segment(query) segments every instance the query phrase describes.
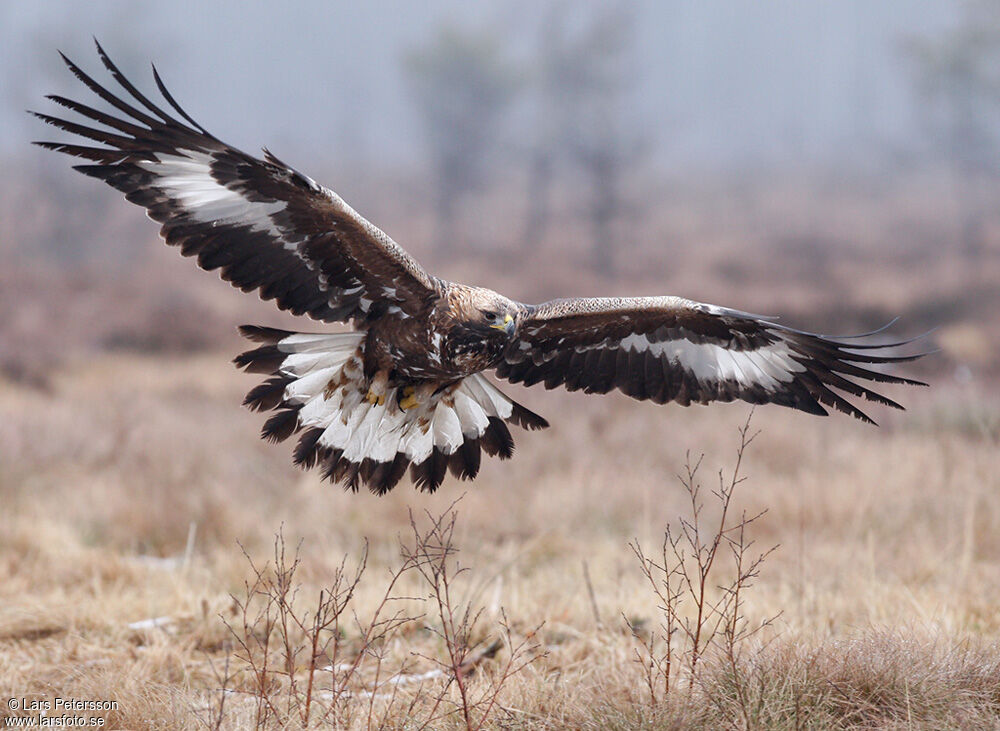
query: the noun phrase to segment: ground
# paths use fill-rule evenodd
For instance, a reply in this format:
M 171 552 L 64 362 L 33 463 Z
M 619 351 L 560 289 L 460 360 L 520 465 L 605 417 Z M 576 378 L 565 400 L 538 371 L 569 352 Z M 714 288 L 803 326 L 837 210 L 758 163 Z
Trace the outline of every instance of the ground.
M 701 473 L 707 516 L 715 515 L 716 470 L 731 474 L 748 406 L 660 407 L 619 399 L 523 390 L 515 394 L 555 424 L 545 433 L 515 433 L 519 447 L 511 462 L 489 461 L 476 483 L 448 482 L 432 497 L 402 485 L 386 498 L 348 494 L 290 466 L 289 449 L 256 439 L 260 418 L 237 407 L 254 377 L 234 373 L 222 352 L 186 357 L 107 355 L 64 369 L 44 391 L 0 383 L 0 481 L 5 515 L 0 557 L 0 685 L 11 698 L 115 700 L 118 709 L 92 712 L 117 728 L 178 728 L 221 719 L 222 729 L 254 726 L 254 680 L 237 639 L 244 631 L 238 606 L 255 574 L 241 547 L 262 570 L 281 531 L 289 557 L 299 546 L 298 601 L 310 611 L 345 556 L 350 571 L 368 543 L 367 567 L 342 624 L 338 666 L 355 662 L 362 630 L 402 561 L 399 544 L 413 546 L 410 511 L 421 532 L 455 503 L 454 558 L 466 571 L 450 579 L 454 603 L 482 612 L 470 638 L 486 648 L 509 625 L 509 640 L 530 663 L 506 681 L 486 720 L 492 728 L 712 727 L 745 724 L 738 694 L 707 708 L 690 700 L 695 695 L 723 696 L 736 677 L 756 694 L 751 725 L 781 728 L 865 725 L 911 727 L 1000 725 L 1000 498 L 998 401 L 984 390 L 943 379 L 932 389 L 895 389 L 908 412 L 875 411 L 878 429 L 839 416 L 821 419 L 779 408 L 756 409 L 750 427 L 760 433 L 747 448 L 730 514 L 768 510 L 748 528 L 754 554 L 776 545 L 743 595 L 748 622 L 776 619 L 740 647 L 738 675 L 727 672 L 724 653 L 709 652 L 693 686 L 682 672 L 670 693 L 652 704 L 635 651 L 662 614 L 628 542 L 656 555 L 666 526 L 691 513 L 681 481 L 687 452 L 705 455 Z M 408 616 L 425 615 L 384 640 L 384 673 L 377 682 L 370 659 L 354 675 L 343 706 L 363 728 L 390 694 L 379 683 L 397 688 L 396 711 L 423 693 L 410 715 L 392 715 L 389 727 L 465 727 L 454 682 L 434 715 L 431 702 L 449 676 L 402 684 L 391 678 L 405 662 L 405 681 L 435 670 L 449 655 L 429 584 L 410 571 L 397 586 Z M 475 658 L 466 679 L 472 693 L 494 681 L 513 649 L 506 643 L 493 657 Z M 275 676 L 270 689 L 287 710 L 287 679 Z M 330 699 L 330 671 L 317 678 L 317 698 Z M 303 649 L 293 673 L 303 678 L 309 652 Z M 729 557 L 721 555 L 718 582 L 729 576 Z M 222 717 L 210 716 L 224 696 Z
M 990 218 L 980 250 L 961 251 L 941 177 L 871 181 L 762 180 L 729 186 L 686 179 L 648 193 L 658 204 L 624 227 L 617 275 L 589 273 L 587 239 L 574 214 L 557 219 L 544 246 L 527 254 L 516 241 L 516 194 L 487 204 L 476 235 L 455 252 L 434 252 L 428 244 L 429 221 L 400 195 L 369 196 L 384 209 L 370 214 L 438 275 L 494 288 L 528 303 L 565 295 L 674 294 L 772 315 L 791 325 L 835 333 L 872 329 L 901 314 L 894 331 L 906 336 L 938 327 L 925 342 L 941 351 L 899 371 L 928 381 L 932 387 L 887 389 L 908 411 L 872 408 L 878 429 L 838 414 L 824 419 L 776 407 L 756 409 L 726 526 L 766 509 L 743 533 L 746 562 L 775 547 L 739 586 L 739 621 L 694 652 L 683 627 L 672 634 L 671 666 L 649 664 L 645 646 L 661 661 L 670 616 L 693 628 L 698 606 L 689 590 L 664 603 L 629 543 L 662 566 L 665 530 L 676 537 L 693 515 L 681 474 L 701 456 L 701 539 L 716 535 L 718 471 L 731 478 L 749 405 L 690 407 L 508 387 L 511 395 L 552 422 L 551 430 L 514 433 L 518 449 L 510 462 L 487 461 L 474 484 L 449 480 L 435 496 L 401 485 L 386 498 L 347 493 L 291 466 L 291 447 L 258 440 L 262 417 L 238 406 L 260 377 L 238 373 L 228 361 L 245 347 L 234 332 L 240 322 L 316 330 L 226 286 L 157 242 L 148 221 L 109 193 L 94 221 L 29 207 L 48 195 L 0 197 L 0 359 L 0 716 L 35 719 L 56 698 L 111 702 L 117 707 L 71 711 L 114 728 L 464 728 L 1000 728 L 1000 287 L 1000 219 Z M 707 602 L 732 600 L 734 530 L 727 530 L 704 586 Z M 85 254 L 63 239 L 88 234 L 110 249 Z M 23 242 L 49 240 L 57 258 L 46 258 Z M 724 606 L 721 615 L 703 612 L 705 630 L 735 614 Z M 276 535 L 285 552 L 285 571 L 274 572 Z

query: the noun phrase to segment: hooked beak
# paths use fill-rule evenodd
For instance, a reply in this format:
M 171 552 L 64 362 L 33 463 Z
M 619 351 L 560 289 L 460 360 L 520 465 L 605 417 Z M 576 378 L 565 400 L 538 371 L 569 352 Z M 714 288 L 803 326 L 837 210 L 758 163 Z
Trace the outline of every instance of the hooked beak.
M 507 313 L 502 324 L 496 324 L 489 326 L 495 329 L 505 331 L 509 338 L 514 335 L 516 324 L 513 317 Z

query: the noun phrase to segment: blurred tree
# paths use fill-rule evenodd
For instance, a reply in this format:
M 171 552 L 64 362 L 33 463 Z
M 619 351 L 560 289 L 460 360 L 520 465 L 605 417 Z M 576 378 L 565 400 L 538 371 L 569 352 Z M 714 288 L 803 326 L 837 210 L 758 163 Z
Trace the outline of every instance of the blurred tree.
M 635 30 L 633 6 L 622 3 L 595 7 L 582 25 L 574 28 L 571 22 L 580 15 L 569 12 L 565 2 L 551 4 L 541 26 L 533 85 L 536 96 L 535 142 L 529 168 L 528 211 L 524 237 L 525 246 L 535 246 L 546 234 L 551 216 L 551 191 L 558 163 L 562 158 L 578 167 L 587 190 L 584 205 L 590 231 L 592 265 L 601 272 L 614 273 L 617 243 L 616 224 L 628 208 L 625 181 L 649 145 L 627 124 L 636 80 L 633 56 Z
M 962 19 L 958 26 L 934 37 L 909 38 L 903 48 L 911 63 L 919 112 L 931 129 L 940 152 L 946 157 L 955 179 L 956 202 L 960 213 L 960 240 L 966 251 L 972 254 L 983 253 L 985 219 L 996 206 L 991 199 L 991 188 L 1000 173 L 1000 139 L 997 131 L 1000 127 L 1000 3 L 996 0 L 966 0 L 963 5 Z
M 427 143 L 433 166 L 437 226 L 436 245 L 446 251 L 454 248 L 456 236 L 456 213 L 463 197 L 486 186 L 490 172 L 490 157 L 496 152 L 504 119 L 519 88 L 518 78 L 513 66 L 507 59 L 499 39 L 490 32 L 463 30 L 447 26 L 426 44 L 410 51 L 404 56 L 404 70 L 418 111 L 424 122 Z
M 567 94 L 578 66 L 575 62 L 581 55 L 567 35 L 565 3 L 555 1 L 549 5 L 541 23 L 538 38 L 537 54 L 530 78 L 530 87 L 533 98 L 533 121 L 534 137 L 528 152 L 527 213 L 523 237 L 524 248 L 529 249 L 540 244 L 547 234 L 552 214 L 552 190 L 557 160 L 565 151 L 559 144 L 565 141 L 565 133 L 573 124 L 574 111 Z

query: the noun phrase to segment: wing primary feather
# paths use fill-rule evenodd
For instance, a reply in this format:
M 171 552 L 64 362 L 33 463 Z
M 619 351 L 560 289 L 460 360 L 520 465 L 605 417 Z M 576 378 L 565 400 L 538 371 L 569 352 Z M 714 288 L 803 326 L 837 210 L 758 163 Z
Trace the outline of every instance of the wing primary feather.
M 827 365 L 829 370 L 861 378 L 875 382 L 894 384 L 898 384 L 920 386 L 929 386 L 926 382 L 879 372 L 859 367 L 852 364 L 841 361 L 835 361 Z
M 151 70 L 158 93 L 145 94 L 123 72 L 97 40 L 93 39 L 103 68 L 115 81 L 102 85 L 62 52 L 59 57 L 82 85 L 112 108 L 110 112 L 57 94 L 50 101 L 86 118 L 87 124 L 35 112 L 39 119 L 66 132 L 117 149 L 113 152 L 90 146 L 44 142 L 41 146 L 95 163 L 74 166 L 80 173 L 97 178 L 126 194 L 126 199 L 145 208 L 150 217 L 161 224 L 161 236 L 210 268 L 222 267 L 222 278 L 245 291 L 258 290 L 262 297 L 273 299 L 280 308 L 329 322 L 372 319 L 359 305 L 363 296 L 378 306 L 384 304 L 383 291 L 397 292 L 393 303 L 409 316 L 422 316 L 443 286 L 393 241 L 331 192 L 267 152 L 263 161 L 224 144 L 193 119 L 168 90 L 155 64 Z M 341 285 L 352 294 L 337 293 Z
M 135 137 L 148 133 L 148 129 L 142 128 L 89 106 L 60 95 L 46 95 L 47 99 L 82 116 Z
M 800 375 L 800 379 L 806 384 L 814 398 L 826 405 L 857 418 L 867 423 L 877 426 L 876 422 L 864 412 L 834 392 L 812 372 L 807 372 Z
M 841 390 L 869 401 L 877 403 L 900 410 L 905 408 L 893 400 L 856 383 L 840 376 L 831 370 L 830 372 L 823 374 L 824 382 Z
M 45 141 L 34 141 L 33 144 L 46 149 L 97 162 L 107 165 L 117 163 L 126 157 L 128 153 L 121 150 L 104 148 L 89 147 L 65 143 Z
M 133 85 L 114 63 L 95 37 L 94 40 L 98 54 L 103 64 L 117 82 L 137 101 L 162 120 L 166 124 L 178 124 L 173 118 L 153 103 Z
M 864 333 L 841 335 L 835 335 L 823 336 L 837 340 L 843 340 L 858 339 L 872 336 L 883 332 L 887 330 L 900 319 L 898 316 L 893 318 L 886 324 L 876 329 Z
M 158 126 L 162 123 L 123 101 L 100 85 L 84 72 L 60 50 L 60 56 L 71 72 L 86 86 L 94 93 L 111 105 L 151 128 Z
M 43 113 L 37 112 L 31 112 L 32 115 L 51 125 L 70 133 L 95 141 L 115 146 L 122 150 L 142 150 L 147 147 L 133 139 L 83 125 Z
M 179 104 L 168 90 L 161 78 L 155 64 L 151 64 L 154 80 L 161 94 L 175 111 L 180 114 L 182 118 L 195 127 L 198 131 L 214 140 L 216 138 L 190 116 Z

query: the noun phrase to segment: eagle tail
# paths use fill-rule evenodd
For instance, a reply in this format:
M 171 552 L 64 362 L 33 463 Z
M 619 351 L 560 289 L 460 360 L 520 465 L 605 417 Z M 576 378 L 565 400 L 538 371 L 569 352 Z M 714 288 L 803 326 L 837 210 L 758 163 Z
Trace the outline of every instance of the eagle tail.
M 547 421 L 509 398 L 480 373 L 439 389 L 431 398 L 411 409 L 399 408 L 399 387 L 389 387 L 382 400 L 370 400 L 360 352 L 365 333 L 309 334 L 245 325 L 240 333 L 261 345 L 236 357 L 235 363 L 249 372 L 269 374 L 269 378 L 248 393 L 243 404 L 254 410 L 274 412 L 262 428 L 262 438 L 277 442 L 299 434 L 293 461 L 304 468 L 318 467 L 325 478 L 356 491 L 362 484 L 378 495 L 391 490 L 409 470 L 412 481 L 420 490 L 436 491 L 449 471 L 462 480 L 473 480 L 479 472 L 482 452 L 505 459 L 513 454 L 514 443 L 506 422 L 528 429 L 546 428 Z

